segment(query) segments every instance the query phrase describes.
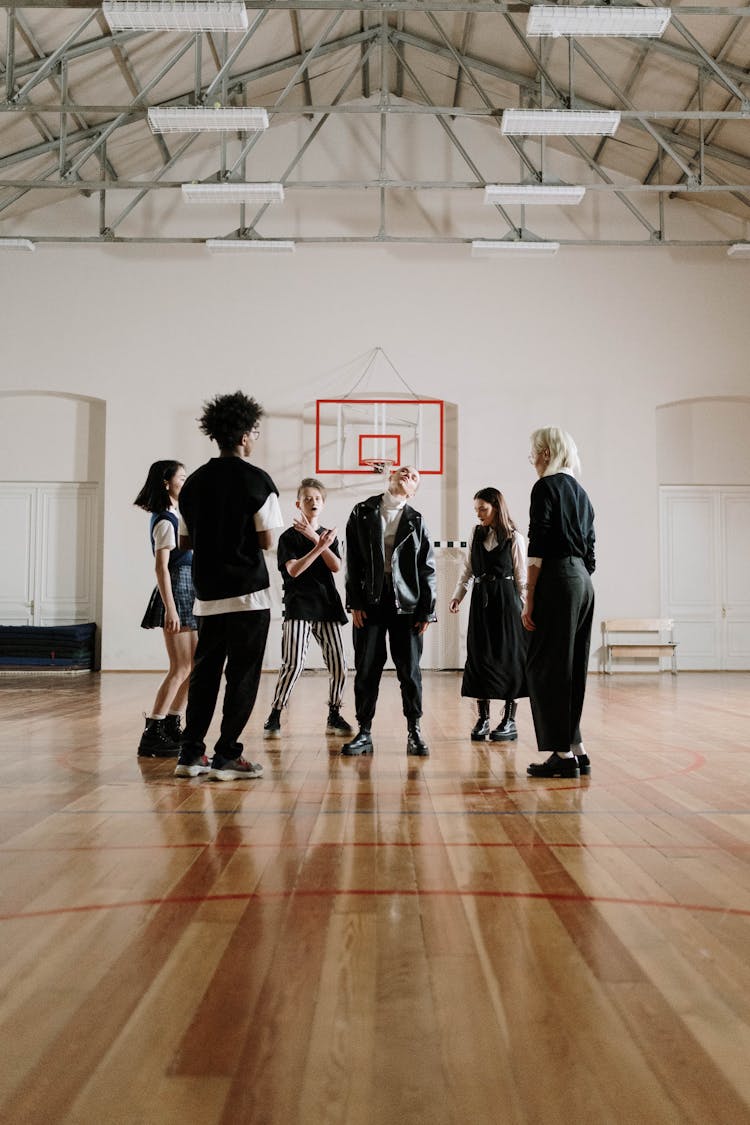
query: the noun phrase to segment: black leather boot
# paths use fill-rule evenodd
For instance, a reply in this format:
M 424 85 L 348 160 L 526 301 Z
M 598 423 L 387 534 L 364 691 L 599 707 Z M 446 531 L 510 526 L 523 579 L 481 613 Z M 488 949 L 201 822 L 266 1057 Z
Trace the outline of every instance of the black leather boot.
M 168 738 L 179 745 L 182 737 L 181 714 L 167 714 L 164 720 L 164 730 Z
M 407 748 L 407 755 L 424 757 L 429 756 L 430 751 L 422 736 L 418 722 L 410 722 L 408 725 Z
M 470 737 L 472 741 L 485 741 L 490 732 L 490 705 L 489 700 L 479 699 L 477 701 L 478 717 L 477 721 L 471 732 Z
M 180 744 L 169 737 L 165 730 L 165 719 L 147 718 L 144 731 L 141 737 L 138 749 L 138 757 L 176 757 L 180 750 Z
M 499 725 L 492 730 L 489 737 L 493 741 L 513 741 L 517 740 L 517 731 L 515 719 L 517 704 L 515 700 L 506 700 L 503 717 Z
M 369 754 L 373 754 L 373 746 L 370 727 L 361 726 L 355 737 L 343 745 L 341 752 L 343 756 L 356 756 Z

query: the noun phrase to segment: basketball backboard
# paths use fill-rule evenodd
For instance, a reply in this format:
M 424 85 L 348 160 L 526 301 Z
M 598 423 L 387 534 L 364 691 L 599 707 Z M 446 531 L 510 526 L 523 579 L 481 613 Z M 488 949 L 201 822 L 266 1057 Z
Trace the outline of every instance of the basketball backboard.
M 370 474 L 373 461 L 391 462 L 397 467 L 403 464 L 413 465 L 423 475 L 438 475 L 444 472 L 444 404 L 442 400 L 410 397 L 396 398 L 349 398 L 316 400 L 316 474 Z

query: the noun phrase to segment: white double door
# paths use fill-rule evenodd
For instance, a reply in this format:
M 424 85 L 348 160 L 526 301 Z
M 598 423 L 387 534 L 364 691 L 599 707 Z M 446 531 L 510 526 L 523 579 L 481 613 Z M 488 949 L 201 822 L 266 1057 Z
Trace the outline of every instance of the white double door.
M 662 612 L 675 620 L 676 638 L 679 642 L 678 667 L 687 670 L 750 670 L 750 488 L 725 486 L 662 486 L 660 495 Z
M 45 626 L 83 623 L 95 620 L 97 600 L 97 484 L 83 483 L 0 483 L 0 526 L 3 530 L 3 564 L 0 568 L 0 624 Z

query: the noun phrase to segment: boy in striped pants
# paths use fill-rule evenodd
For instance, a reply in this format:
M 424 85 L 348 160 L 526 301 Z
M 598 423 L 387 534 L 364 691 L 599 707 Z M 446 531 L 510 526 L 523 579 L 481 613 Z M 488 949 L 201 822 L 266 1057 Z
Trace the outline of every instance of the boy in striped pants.
M 277 559 L 284 590 L 284 618 L 282 628 L 282 660 L 272 709 L 264 725 L 264 738 L 279 738 L 281 731 L 281 714 L 304 667 L 311 636 L 319 643 L 329 675 L 328 717 L 325 734 L 348 737 L 354 732 L 339 712 L 346 682 L 347 668 L 340 627 L 348 621 L 333 576 L 342 567 L 335 529 L 327 530 L 318 524 L 326 497 L 326 489 L 318 479 L 310 477 L 302 480 L 298 490 L 296 505 L 299 513 L 292 526 L 279 537 Z

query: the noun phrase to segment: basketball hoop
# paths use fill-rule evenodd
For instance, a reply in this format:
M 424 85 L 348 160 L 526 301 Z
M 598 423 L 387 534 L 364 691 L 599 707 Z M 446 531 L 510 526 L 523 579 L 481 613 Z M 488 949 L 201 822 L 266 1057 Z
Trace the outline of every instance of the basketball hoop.
M 389 474 L 395 463 L 392 459 L 369 458 L 365 458 L 361 463 L 368 466 L 375 473 L 380 475 Z

